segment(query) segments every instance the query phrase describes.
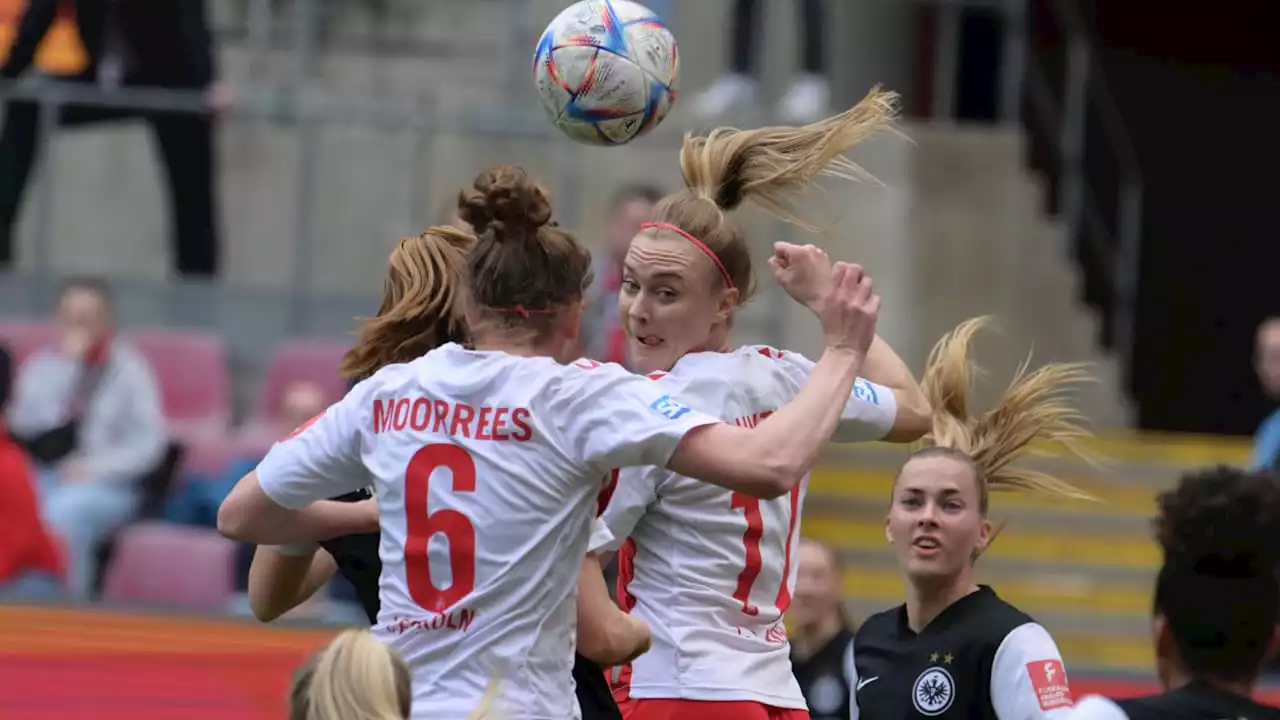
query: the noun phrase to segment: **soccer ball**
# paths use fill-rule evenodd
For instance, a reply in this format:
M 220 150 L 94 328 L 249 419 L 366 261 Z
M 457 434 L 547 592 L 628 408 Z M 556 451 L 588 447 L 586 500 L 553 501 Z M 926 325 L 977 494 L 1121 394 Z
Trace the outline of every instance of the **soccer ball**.
M 549 25 L 539 40 L 533 61 L 534 77 L 539 100 L 554 125 L 572 140 L 592 145 L 617 145 L 631 141 L 656 127 L 669 112 L 678 91 L 678 64 L 676 40 L 655 13 L 631 0 L 581 0 L 560 13 Z

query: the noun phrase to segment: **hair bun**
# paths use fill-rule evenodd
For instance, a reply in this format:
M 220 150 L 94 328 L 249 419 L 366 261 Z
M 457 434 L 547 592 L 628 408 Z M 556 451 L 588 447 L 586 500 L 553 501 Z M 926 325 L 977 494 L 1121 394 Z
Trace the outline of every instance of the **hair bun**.
M 552 212 L 550 200 L 545 190 L 531 181 L 526 171 L 520 167 L 501 165 L 490 169 L 477 176 L 471 188 L 460 191 L 458 201 L 459 216 L 473 227 L 478 238 L 488 236 L 495 242 L 513 242 L 522 243 L 532 239 L 539 228 L 550 223 Z

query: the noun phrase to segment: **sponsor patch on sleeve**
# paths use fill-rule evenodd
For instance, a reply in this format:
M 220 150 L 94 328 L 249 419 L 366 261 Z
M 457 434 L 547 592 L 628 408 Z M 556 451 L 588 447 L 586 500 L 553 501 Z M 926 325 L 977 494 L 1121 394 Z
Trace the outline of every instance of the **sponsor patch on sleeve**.
M 1059 708 L 1072 707 L 1073 701 L 1062 661 L 1057 659 L 1048 659 L 1030 662 L 1026 665 L 1037 700 L 1042 711 L 1047 711 Z
M 656 400 L 650 405 L 650 409 L 669 420 L 675 420 L 690 412 L 689 408 L 680 404 L 667 395 L 664 395 Z
M 873 385 L 863 378 L 857 378 L 854 383 L 853 394 L 857 399 L 870 404 L 879 405 L 878 395 Z

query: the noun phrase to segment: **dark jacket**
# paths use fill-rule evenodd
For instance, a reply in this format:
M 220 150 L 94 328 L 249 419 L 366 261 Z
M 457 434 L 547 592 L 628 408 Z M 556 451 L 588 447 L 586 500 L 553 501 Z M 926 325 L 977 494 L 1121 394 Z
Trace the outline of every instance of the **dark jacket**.
M 182 88 L 205 88 L 214 81 L 216 73 L 213 43 L 207 20 L 205 0 L 28 0 L 28 5 L 18 25 L 18 30 L 6 62 L 0 69 L 0 77 L 15 78 L 31 67 L 38 45 L 52 25 L 60 6 L 73 5 L 77 26 L 90 61 L 89 79 L 93 77 L 105 51 L 108 21 L 114 16 L 129 54 L 124 72 L 126 81 L 135 84 Z

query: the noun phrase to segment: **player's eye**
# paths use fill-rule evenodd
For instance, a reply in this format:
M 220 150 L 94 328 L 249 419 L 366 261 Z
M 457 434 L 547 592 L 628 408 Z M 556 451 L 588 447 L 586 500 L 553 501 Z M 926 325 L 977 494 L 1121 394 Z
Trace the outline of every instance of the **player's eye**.
M 630 294 L 633 294 L 638 291 L 639 287 L 635 281 L 631 279 L 623 279 L 622 286 L 623 290 Z
M 675 291 L 669 288 L 660 288 L 655 291 L 655 295 L 664 300 L 672 300 L 679 296 Z

